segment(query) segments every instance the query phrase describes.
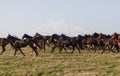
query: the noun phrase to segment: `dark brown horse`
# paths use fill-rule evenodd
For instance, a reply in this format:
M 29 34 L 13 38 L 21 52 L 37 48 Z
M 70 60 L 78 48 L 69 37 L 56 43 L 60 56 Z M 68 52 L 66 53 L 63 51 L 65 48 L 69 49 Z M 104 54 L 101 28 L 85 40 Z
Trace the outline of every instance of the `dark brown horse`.
M 116 32 L 111 35 L 111 40 L 118 39 L 118 32 L 117 34 Z
M 3 52 L 6 51 L 5 47 L 9 44 L 9 40 L 5 38 L 0 38 L 0 46 L 2 46 L 2 49 L 1 56 Z
M 89 51 L 91 47 L 92 51 L 93 49 L 95 53 L 98 47 L 98 42 L 96 38 L 90 35 L 85 35 L 83 40 L 82 41 L 85 49 L 86 47 Z
M 44 49 L 44 54 L 46 50 L 45 44 L 46 45 L 47 44 L 47 40 L 45 39 L 43 35 L 41 35 L 38 33 L 36 33 L 33 38 L 33 39 L 38 47 L 41 49 Z
M 67 54 L 66 47 L 64 44 L 66 44 L 68 46 L 69 45 L 67 39 L 66 41 L 62 41 L 63 39 L 64 38 L 60 36 L 62 35 L 54 34 L 50 37 L 49 42 L 50 45 L 51 43 L 51 53 L 53 53 L 56 48 L 59 48 L 59 52 L 60 54 L 63 48 Z
M 79 36 L 75 37 L 75 41 L 76 40 L 78 44 L 80 49 L 82 50 L 83 48 L 83 42 L 81 41 L 85 38 L 81 35 L 77 35 Z
M 59 47 L 57 48 L 59 48 L 59 52 L 60 54 L 63 48 L 67 54 L 66 48 L 72 49 L 72 52 L 70 53 L 73 53 L 76 47 L 78 50 L 80 54 L 79 44 L 77 40 L 79 38 L 74 37 L 70 37 L 63 34 L 59 35 L 61 36 L 55 34 L 51 36 L 51 37 L 55 36 L 54 37 L 53 41 L 54 39 L 54 45 L 53 43 L 54 47 L 53 45 L 51 53 L 53 53 L 55 48 Z
M 39 50 L 44 49 L 44 53 L 45 51 L 45 42 L 43 41 L 45 41 L 42 36 L 43 35 L 39 35 L 37 32 L 36 35 L 33 37 L 27 34 L 24 34 L 22 38 L 23 39 L 32 39 L 35 44 L 39 49 Z M 39 39 L 39 37 L 40 37 L 40 38 Z
M 101 50 L 103 50 L 102 53 L 104 53 L 106 51 L 113 52 L 113 48 L 114 44 L 113 46 L 113 40 L 112 40 L 109 38 L 108 38 L 104 40 L 104 48 Z
M 15 50 L 14 55 L 15 56 L 18 50 L 25 56 L 25 55 L 21 49 L 21 48 L 25 47 L 29 45 L 35 53 L 37 57 L 38 55 L 37 49 L 33 44 L 34 42 L 30 39 L 28 39 L 22 40 L 16 37 L 12 36 L 9 34 L 7 37 L 7 38 Z
M 117 42 L 118 46 L 117 52 L 119 53 L 120 51 L 120 33 L 118 36 L 118 44 Z
M 120 34 L 116 33 L 115 33 L 110 36 L 110 41 L 111 45 L 110 43 L 111 49 L 112 52 L 118 52 L 116 53 L 120 52 Z

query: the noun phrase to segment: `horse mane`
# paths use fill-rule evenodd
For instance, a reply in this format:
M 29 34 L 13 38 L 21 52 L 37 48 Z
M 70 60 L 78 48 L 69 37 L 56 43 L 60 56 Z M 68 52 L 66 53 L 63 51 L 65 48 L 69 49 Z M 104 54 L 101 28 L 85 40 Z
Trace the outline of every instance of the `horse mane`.
M 22 40 L 19 38 L 15 35 L 11 36 L 14 37 L 15 39 Z
M 37 32 L 36 32 L 35 36 L 38 36 L 43 37 L 43 35 L 42 35 Z
M 25 35 L 25 36 L 33 38 L 33 37 L 25 33 L 23 36 Z

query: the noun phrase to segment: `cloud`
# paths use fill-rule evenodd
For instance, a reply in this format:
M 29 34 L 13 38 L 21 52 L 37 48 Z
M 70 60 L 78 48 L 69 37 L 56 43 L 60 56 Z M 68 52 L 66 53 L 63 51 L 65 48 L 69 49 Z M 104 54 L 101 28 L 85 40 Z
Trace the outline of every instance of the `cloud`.
M 51 35 L 55 33 L 59 34 L 63 34 L 62 33 L 67 35 L 70 36 L 75 36 L 79 34 L 82 34 L 83 35 L 87 33 L 89 34 L 90 32 L 84 29 L 82 26 L 78 25 L 74 25 L 66 22 L 67 21 L 61 20 L 49 20 L 47 21 L 43 22 L 45 23 L 38 24 L 34 26 L 33 25 L 28 27 L 29 26 L 20 26 L 22 27 L 18 26 L 14 26 L 16 27 L 11 26 L 6 30 L 8 31 L 3 31 L 7 28 L 5 27 L 3 27 L 1 28 L 0 37 L 5 37 L 9 34 L 19 36 L 17 37 L 22 37 L 24 33 L 26 33 L 32 36 L 34 36 L 36 32 L 37 32 L 43 35 Z
M 37 32 L 44 35 L 50 35 L 54 33 L 61 34 L 63 33 L 70 36 L 74 36 L 79 34 L 83 34 L 90 33 L 88 31 L 84 29 L 79 25 L 73 25 L 68 23 L 63 20 L 50 20 L 48 21 L 47 21 L 41 25 L 37 27 L 36 27 L 33 29 L 31 31 L 32 34 Z

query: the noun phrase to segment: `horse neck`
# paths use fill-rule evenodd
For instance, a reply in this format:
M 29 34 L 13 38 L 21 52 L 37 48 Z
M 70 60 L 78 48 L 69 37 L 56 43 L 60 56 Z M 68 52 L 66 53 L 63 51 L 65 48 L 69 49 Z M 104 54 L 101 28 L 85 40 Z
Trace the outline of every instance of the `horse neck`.
M 61 37 L 64 39 L 66 39 L 71 38 L 69 37 L 65 35 Z
M 14 37 L 15 40 L 22 40 L 17 37 Z
M 12 41 L 14 43 L 16 40 L 14 37 L 9 39 L 11 43 Z
M 36 38 L 43 39 L 43 36 L 39 34 L 37 34 L 33 37 Z
M 116 33 L 112 35 L 111 38 L 112 39 L 117 39 L 118 37 L 118 33 L 117 35 Z
M 22 40 L 16 37 L 13 37 L 12 41 L 15 42 L 17 40 Z
M 45 37 L 47 41 L 50 37 L 51 36 L 45 36 Z
M 26 35 L 25 38 L 34 38 L 32 36 Z
M 54 35 L 50 37 L 53 39 L 57 39 L 57 40 L 61 37 L 58 35 Z

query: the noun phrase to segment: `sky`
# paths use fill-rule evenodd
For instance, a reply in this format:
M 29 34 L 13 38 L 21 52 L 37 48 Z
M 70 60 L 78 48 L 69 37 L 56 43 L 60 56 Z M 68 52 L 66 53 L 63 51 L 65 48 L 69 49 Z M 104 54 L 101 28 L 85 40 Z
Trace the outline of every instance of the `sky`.
M 120 33 L 120 0 L 0 0 L 0 37 L 5 37 L 9 34 L 15 35 L 20 37 L 25 33 L 26 33 L 33 36 L 36 32 L 37 32 L 43 35 L 50 35 L 54 33 L 61 34 L 63 33 L 67 35 L 74 36 L 80 34 L 91 34 L 95 32 L 109 34 L 116 32 Z

